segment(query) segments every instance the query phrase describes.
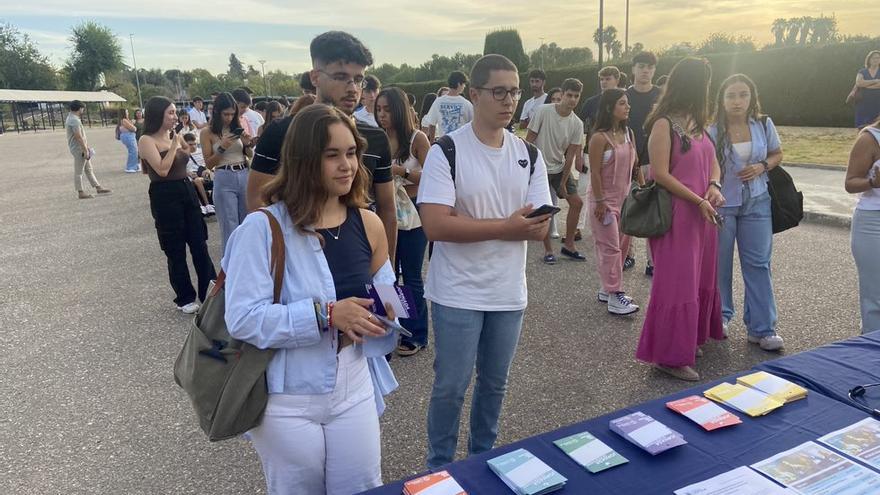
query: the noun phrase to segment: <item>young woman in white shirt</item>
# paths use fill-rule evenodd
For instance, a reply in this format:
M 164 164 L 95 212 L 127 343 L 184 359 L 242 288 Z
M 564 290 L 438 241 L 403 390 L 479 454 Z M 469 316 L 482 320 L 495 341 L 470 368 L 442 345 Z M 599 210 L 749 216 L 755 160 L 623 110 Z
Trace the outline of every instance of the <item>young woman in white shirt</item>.
M 365 285 L 371 283 L 392 284 L 394 280 L 384 228 L 378 216 L 367 209 L 369 176 L 361 161 L 366 144 L 359 136 L 352 120 L 338 109 L 316 103 L 299 112 L 286 136 L 279 174 L 263 190 L 263 202 L 278 221 L 284 236 L 286 259 L 280 303 L 273 303 L 273 278 L 268 265 L 272 237 L 267 215 L 251 214 L 232 235 L 222 264 L 226 274 L 226 319 L 231 335 L 261 348 L 277 349 L 267 369 L 268 402 L 262 423 L 248 433 L 260 457 L 270 494 L 353 494 L 381 485 L 379 414 L 384 404 L 380 398 L 397 386 L 384 355 L 396 345 L 396 332 L 389 332 L 372 312 Z M 387 306 L 389 318 L 394 319 L 393 309 Z
M 403 284 L 412 290 L 419 316 L 415 319 L 404 320 L 403 325 L 413 334 L 412 338 L 403 337 L 397 351 L 400 356 L 410 356 L 417 353 L 427 345 L 428 322 L 422 275 L 422 270 L 427 243 L 416 206 L 416 200 L 422 168 L 430 147 L 427 136 L 421 131 L 415 129 L 412 120 L 408 117 L 410 109 L 406 94 L 397 87 L 383 89 L 376 99 L 374 114 L 379 125 L 387 133 L 392 157 L 392 170 L 396 189 L 403 188 L 407 194 L 397 193 L 398 238 L 396 256 L 397 272 L 403 277 Z

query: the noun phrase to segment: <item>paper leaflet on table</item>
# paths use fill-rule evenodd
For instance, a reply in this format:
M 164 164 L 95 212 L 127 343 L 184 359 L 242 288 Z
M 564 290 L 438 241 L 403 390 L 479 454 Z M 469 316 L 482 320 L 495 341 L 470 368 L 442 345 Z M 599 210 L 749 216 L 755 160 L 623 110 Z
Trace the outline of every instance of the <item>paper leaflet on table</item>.
M 675 491 L 674 495 L 793 495 L 797 493 L 792 490 L 784 488 L 771 481 L 745 466 L 743 466 L 698 483 L 693 484 Z
M 875 468 L 880 470 L 880 422 L 872 418 L 868 418 L 819 438 L 818 441 L 858 459 Z
M 397 318 L 415 319 L 419 317 L 412 291 L 405 286 L 376 284 L 367 284 L 368 297 L 374 300 L 372 311 L 379 316 L 388 316 L 385 308 L 385 304 L 390 304 L 394 310 Z
M 877 495 L 880 491 L 880 475 L 834 452 L 811 441 L 752 465 L 751 467 L 803 495 Z
M 609 426 L 611 430 L 653 455 L 656 455 L 677 446 L 688 444 L 681 434 L 641 412 L 636 412 L 610 421 Z
M 701 426 L 707 431 L 711 431 L 723 427 L 741 424 L 741 420 L 737 417 L 714 403 L 702 397 L 694 395 L 666 403 L 667 407 L 685 416 Z
M 597 473 L 610 468 L 627 463 L 628 460 L 588 432 L 582 432 L 552 442 L 562 450 L 577 463 L 592 473 Z
M 738 383 L 763 392 L 783 402 L 790 402 L 801 399 L 806 397 L 808 393 L 807 389 L 789 381 L 766 372 L 762 371 L 737 378 Z
M 408 481 L 404 485 L 404 495 L 467 495 L 455 479 L 445 470 L 439 472 L 433 473 Z
M 764 415 L 774 410 L 783 406 L 784 402 L 760 391 L 745 386 L 740 384 L 732 384 L 723 382 L 705 391 L 704 395 L 708 398 L 728 405 L 753 417 Z
M 556 491 L 564 486 L 567 479 L 554 470 L 540 459 L 536 457 L 527 450 L 522 448 L 486 461 L 490 468 L 511 490 L 520 495 L 539 495 Z

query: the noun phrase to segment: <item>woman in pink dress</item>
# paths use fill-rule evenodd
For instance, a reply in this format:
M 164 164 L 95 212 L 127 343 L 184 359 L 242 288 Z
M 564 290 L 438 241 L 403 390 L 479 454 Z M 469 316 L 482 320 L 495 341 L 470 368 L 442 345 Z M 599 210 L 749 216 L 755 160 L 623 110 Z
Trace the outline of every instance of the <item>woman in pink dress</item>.
M 655 181 L 672 195 L 672 226 L 664 235 L 649 240 L 655 267 L 650 298 L 636 356 L 640 360 L 651 363 L 658 369 L 682 380 L 696 381 L 701 378 L 694 368 L 695 360 L 701 353 L 699 347 L 710 338 L 723 339 L 720 298 L 717 282 L 717 260 L 719 216 L 714 208 L 723 206 L 724 199 L 721 193 L 720 172 L 713 143 L 706 132 L 708 116 L 708 89 L 712 70 L 706 61 L 687 57 L 673 68 L 664 91 L 645 126 L 649 131 L 648 151 L 651 158 L 651 172 Z

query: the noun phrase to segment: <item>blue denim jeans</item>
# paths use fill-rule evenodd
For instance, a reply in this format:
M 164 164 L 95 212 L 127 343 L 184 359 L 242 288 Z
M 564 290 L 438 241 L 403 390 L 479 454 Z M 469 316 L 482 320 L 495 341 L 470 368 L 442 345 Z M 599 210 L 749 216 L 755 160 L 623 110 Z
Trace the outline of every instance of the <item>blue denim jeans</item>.
M 225 245 L 232 233 L 243 221 L 247 214 L 246 196 L 248 169 L 236 171 L 224 169 L 220 169 L 215 171 L 214 180 L 213 198 L 221 239 L 221 258 L 225 253 Z
M 743 188 L 742 207 L 719 207 L 719 212 L 724 218 L 724 223 L 719 235 L 718 281 L 721 297 L 723 321 L 727 322 L 733 319 L 735 312 L 734 308 L 732 282 L 734 244 L 737 244 L 745 289 L 743 320 L 750 336 L 761 337 L 775 334 L 777 321 L 777 311 L 771 277 L 772 229 L 771 204 L 769 193 L 764 193 L 754 198 L 750 197 L 748 188 Z
M 428 323 L 427 306 L 424 296 L 424 289 L 422 273 L 427 244 L 427 239 L 421 227 L 410 230 L 398 230 L 396 254 L 395 260 L 398 266 L 398 274 L 402 276 L 403 285 L 409 288 L 412 292 L 416 308 L 419 314 L 418 318 L 400 320 L 401 324 L 413 334 L 413 338 L 401 337 L 401 341 L 421 346 L 427 345 L 428 339 Z
M 120 140 L 127 150 L 127 158 L 125 170 L 130 171 L 139 171 L 139 165 L 137 145 L 136 139 L 134 133 L 120 133 Z
M 457 444 L 462 404 L 475 367 L 477 374 L 471 409 L 468 455 L 478 454 L 492 449 L 497 436 L 499 419 L 511 363 L 514 357 L 520 334 L 524 310 L 487 312 L 454 308 L 432 302 L 432 318 L 435 336 L 434 382 L 427 420 L 428 440 L 427 468 L 435 469 L 453 461 Z

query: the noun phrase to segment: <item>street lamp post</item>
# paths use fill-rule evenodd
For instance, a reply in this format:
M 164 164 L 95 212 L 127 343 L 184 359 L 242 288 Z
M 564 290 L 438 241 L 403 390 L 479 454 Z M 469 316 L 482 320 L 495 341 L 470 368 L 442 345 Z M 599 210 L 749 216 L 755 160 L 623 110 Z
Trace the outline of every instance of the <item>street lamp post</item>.
M 629 8 L 630 0 L 626 0 L 625 29 L 625 34 L 624 53 L 629 53 L 629 45 L 628 41 L 629 37 L 629 26 L 630 10 Z
M 261 64 L 261 68 L 264 85 L 264 91 L 267 97 L 269 96 L 268 86 L 265 73 L 265 69 L 264 65 L 266 61 L 267 60 L 259 60 L 257 61 Z
M 541 66 L 541 70 L 544 70 L 544 38 L 542 37 L 543 38 L 539 38 L 541 43 L 540 48 L 539 46 L 540 54 Z
M 604 12 L 604 0 L 599 0 L 599 34 L 598 47 L 599 51 L 598 58 L 598 64 L 600 68 L 603 63 L 604 32 L 603 18 Z
M 133 34 L 130 34 L 130 40 L 132 55 L 134 70 L 136 78 L 136 84 L 138 96 L 139 104 L 139 108 L 144 109 L 143 104 L 140 86 L 139 83 L 139 78 L 134 49 L 133 42 Z

